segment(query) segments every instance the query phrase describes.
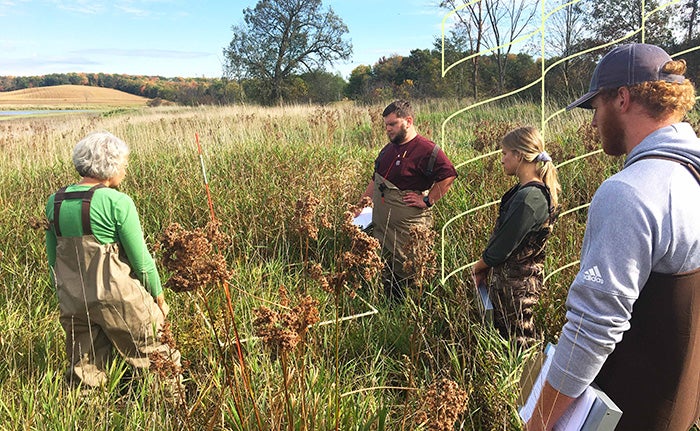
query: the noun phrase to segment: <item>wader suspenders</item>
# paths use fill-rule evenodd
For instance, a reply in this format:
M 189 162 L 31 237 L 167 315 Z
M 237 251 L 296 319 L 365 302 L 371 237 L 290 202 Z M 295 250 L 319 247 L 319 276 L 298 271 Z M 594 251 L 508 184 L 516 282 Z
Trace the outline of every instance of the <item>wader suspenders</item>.
M 429 160 L 428 163 L 426 171 L 426 176 L 431 177 L 433 176 L 433 170 L 440 147 L 436 144 L 434 147 Z
M 85 191 L 80 191 L 66 192 L 66 187 L 59 189 L 56 193 L 54 199 L 54 218 L 53 223 L 56 236 L 60 238 L 61 234 L 59 223 L 59 216 L 61 204 L 64 200 L 78 199 L 82 199 L 81 216 L 83 235 L 91 235 L 92 233 L 90 218 L 90 203 L 95 190 L 105 187 L 103 184 L 98 184 Z
M 645 156 L 638 159 L 634 162 L 645 159 L 659 159 L 671 161 L 675 162 L 680 164 L 690 171 L 690 172 L 695 178 L 699 185 L 700 183 L 700 173 L 694 165 L 689 162 L 671 157 L 655 155 L 651 155 L 649 156 Z
M 425 173 L 427 177 L 432 179 L 433 175 L 433 171 L 436 160 L 440 147 L 436 144 L 435 144 L 427 164 Z M 380 161 L 388 147 L 385 146 L 380 152 L 375 160 L 374 167 L 374 173 L 378 172 L 379 168 Z M 379 186 L 382 198 L 384 197 L 384 192 L 386 189 L 386 185 L 382 184 Z M 389 171 L 384 174 L 384 178 L 388 177 L 387 176 Z

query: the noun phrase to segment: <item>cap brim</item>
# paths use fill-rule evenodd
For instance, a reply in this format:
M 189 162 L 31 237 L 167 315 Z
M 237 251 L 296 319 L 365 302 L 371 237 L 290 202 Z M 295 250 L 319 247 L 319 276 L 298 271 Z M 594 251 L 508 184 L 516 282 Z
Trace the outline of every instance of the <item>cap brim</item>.
M 594 96 L 598 94 L 599 90 L 594 91 L 590 91 L 572 103 L 567 106 L 566 109 L 568 111 L 578 107 L 586 109 L 592 109 L 591 103 L 590 103 Z

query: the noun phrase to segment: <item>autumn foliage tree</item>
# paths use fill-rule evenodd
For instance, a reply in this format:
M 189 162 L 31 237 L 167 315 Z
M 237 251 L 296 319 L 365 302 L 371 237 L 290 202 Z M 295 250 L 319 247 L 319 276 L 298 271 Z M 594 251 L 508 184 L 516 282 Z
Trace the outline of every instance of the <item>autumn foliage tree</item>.
M 233 38 L 228 47 L 224 49 L 225 63 L 225 71 L 228 76 L 237 79 L 257 79 L 262 85 L 262 95 L 267 103 L 281 102 L 292 88 L 288 88 L 292 75 L 324 69 L 326 65 L 338 60 L 348 60 L 352 52 L 351 43 L 343 38 L 349 31 L 343 21 L 330 9 L 322 10 L 322 0 L 260 0 L 253 9 L 247 8 L 243 10 L 245 24 L 233 26 Z

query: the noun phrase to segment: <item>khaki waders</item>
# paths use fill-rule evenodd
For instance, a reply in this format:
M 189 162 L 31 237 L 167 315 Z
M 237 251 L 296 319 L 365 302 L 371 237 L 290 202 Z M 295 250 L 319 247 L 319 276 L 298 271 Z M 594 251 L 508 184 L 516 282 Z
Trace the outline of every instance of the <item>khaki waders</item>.
M 375 172 L 374 176 L 373 213 L 373 236 L 379 240 L 382 247 L 386 263 L 385 273 L 383 275 L 385 280 L 392 280 L 397 283 L 403 283 L 411 280 L 414 276 L 403 269 L 406 258 L 405 248 L 410 238 L 409 231 L 412 226 L 422 225 L 431 228 L 433 223 L 432 210 L 408 206 L 403 202 L 403 198 L 410 190 L 404 191 L 400 190 L 393 184 Z M 418 194 L 426 194 L 422 191 L 412 191 Z
M 132 269 L 118 244 L 100 244 L 91 231 L 89 219 L 89 204 L 94 188 L 87 192 L 58 192 L 56 196 L 54 218 L 57 240 L 55 271 L 56 288 L 60 307 L 60 322 L 66 334 L 65 348 L 69 364 L 67 375 L 69 382 L 76 378 L 87 386 L 100 386 L 106 383 L 107 377 L 105 370 L 115 348 L 126 362 L 137 368 L 146 369 L 150 368 L 149 354 L 156 352 L 180 367 L 180 352 L 159 341 L 158 332 L 164 322 L 164 314 L 137 278 L 132 275 Z M 83 237 L 62 237 L 58 228 L 58 220 L 61 201 L 65 199 L 73 199 L 83 197 Z

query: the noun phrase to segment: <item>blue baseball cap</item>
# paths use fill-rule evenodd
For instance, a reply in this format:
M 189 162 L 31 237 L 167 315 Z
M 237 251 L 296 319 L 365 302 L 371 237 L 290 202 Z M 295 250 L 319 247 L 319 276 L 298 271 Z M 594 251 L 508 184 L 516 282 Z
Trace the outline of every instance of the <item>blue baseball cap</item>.
M 635 43 L 619 46 L 608 53 L 598 62 L 591 80 L 588 92 L 566 107 L 567 111 L 577 107 L 592 109 L 591 101 L 603 88 L 617 88 L 649 81 L 684 82 L 686 76 L 675 74 L 670 74 L 662 71 L 664 65 L 673 59 L 660 47 L 648 44 Z

